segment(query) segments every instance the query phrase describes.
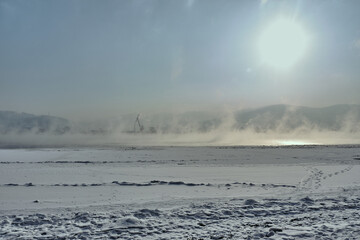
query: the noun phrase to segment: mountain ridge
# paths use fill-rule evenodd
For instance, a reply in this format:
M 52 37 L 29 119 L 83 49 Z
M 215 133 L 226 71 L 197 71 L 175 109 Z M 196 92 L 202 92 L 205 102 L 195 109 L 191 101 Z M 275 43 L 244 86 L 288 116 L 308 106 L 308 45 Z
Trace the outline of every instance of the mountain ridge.
M 202 111 L 198 111 L 186 112 L 178 114 L 155 114 L 142 116 L 141 121 L 146 127 L 156 129 L 156 133 L 177 133 L 179 134 L 193 132 L 204 133 L 226 127 L 228 131 L 235 131 L 250 130 L 264 133 L 272 131 L 285 133 L 297 130 L 306 131 L 316 130 L 325 131 L 337 131 L 360 132 L 360 105 L 352 104 L 341 104 L 324 107 L 316 107 L 296 106 L 281 104 L 277 104 L 258 108 L 238 110 L 226 115 L 218 112 Z M 104 124 L 100 126 L 93 124 L 76 123 L 64 118 L 46 115 L 37 115 L 26 113 L 19 113 L 12 111 L 0 111 L 0 134 L 14 133 L 19 134 L 31 132 L 37 134 L 46 133 L 57 134 L 59 135 L 69 133 L 96 134 L 108 134 L 118 130 L 125 132 L 133 130 L 135 115 L 128 114 L 115 121 Z

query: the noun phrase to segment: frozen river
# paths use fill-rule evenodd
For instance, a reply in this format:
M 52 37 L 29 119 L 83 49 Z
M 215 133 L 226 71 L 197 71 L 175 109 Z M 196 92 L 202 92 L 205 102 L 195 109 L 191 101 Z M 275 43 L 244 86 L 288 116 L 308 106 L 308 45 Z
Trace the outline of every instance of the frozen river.
M 64 238 L 82 238 L 97 239 L 110 238 L 133 239 L 199 239 L 286 238 L 325 238 L 360 237 L 359 205 L 360 195 L 360 146 L 289 146 L 285 147 L 179 147 L 93 148 L 25 149 L 0 149 L 0 238 L 34 238 L 43 239 Z

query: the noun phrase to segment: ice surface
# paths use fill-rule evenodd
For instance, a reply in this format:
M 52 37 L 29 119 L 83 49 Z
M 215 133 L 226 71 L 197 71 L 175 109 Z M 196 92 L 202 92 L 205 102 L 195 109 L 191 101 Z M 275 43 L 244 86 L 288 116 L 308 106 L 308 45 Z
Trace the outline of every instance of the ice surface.
M 360 237 L 360 203 L 360 162 L 358 158 L 360 151 L 358 146 L 292 146 L 288 147 L 173 147 L 120 148 L 0 149 L 0 239 L 26 238 L 51 239 L 56 238 L 77 239 L 81 238 L 96 239 L 118 238 L 123 239 L 304 239 L 341 239 L 346 238 L 355 239 Z

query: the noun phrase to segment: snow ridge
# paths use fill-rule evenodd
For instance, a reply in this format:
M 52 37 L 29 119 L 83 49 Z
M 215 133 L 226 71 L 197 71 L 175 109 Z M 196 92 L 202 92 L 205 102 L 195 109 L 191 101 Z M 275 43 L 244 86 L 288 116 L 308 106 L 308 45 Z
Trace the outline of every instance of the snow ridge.
M 354 239 L 360 234 L 360 197 L 347 195 L 339 197 L 312 198 L 308 196 L 303 198 L 281 199 L 264 199 L 260 200 L 236 198 L 227 200 L 210 201 L 190 204 L 185 206 L 166 209 L 137 208 L 119 211 L 116 207 L 109 211 L 90 212 L 86 211 L 65 212 L 48 214 L 6 215 L 0 217 L 0 238 L 5 239 L 23 239 L 27 238 L 42 239 L 166 239 L 288 239 L 343 239 L 347 238 Z

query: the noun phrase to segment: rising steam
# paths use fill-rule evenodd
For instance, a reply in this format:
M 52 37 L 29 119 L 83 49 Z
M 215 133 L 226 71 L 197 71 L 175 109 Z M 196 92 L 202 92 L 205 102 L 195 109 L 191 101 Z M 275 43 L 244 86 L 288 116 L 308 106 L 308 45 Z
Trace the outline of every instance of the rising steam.
M 227 145 L 270 145 L 293 144 L 360 144 L 360 106 L 354 105 L 339 105 L 326 108 L 318 108 L 294 107 L 283 105 L 277 105 L 258 109 L 237 111 L 207 111 L 189 112 L 174 114 L 168 113 L 147 115 L 143 114 L 139 119 L 136 114 L 127 114 L 111 120 L 99 122 L 73 123 L 64 119 L 48 117 L 41 116 L 27 115 L 25 120 L 15 114 L 18 120 L 15 125 L 13 121 L 5 121 L 2 115 L 0 127 L 0 146 L 5 147 L 29 147 L 94 146 L 204 146 Z M 142 128 L 142 130 L 134 128 L 135 119 Z

